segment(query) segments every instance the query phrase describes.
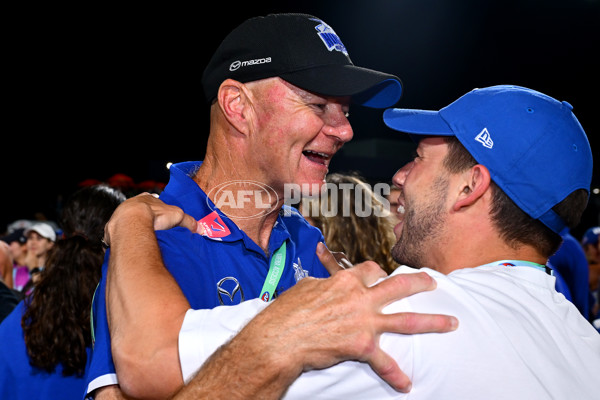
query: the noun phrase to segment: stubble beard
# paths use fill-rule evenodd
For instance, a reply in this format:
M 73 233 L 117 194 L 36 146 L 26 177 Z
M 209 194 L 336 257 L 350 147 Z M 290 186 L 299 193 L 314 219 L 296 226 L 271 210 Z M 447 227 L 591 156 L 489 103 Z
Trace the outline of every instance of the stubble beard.
M 408 201 L 405 205 L 406 211 L 404 218 L 404 223 L 402 232 L 400 237 L 392 249 L 392 256 L 395 261 L 401 265 L 405 265 L 415 268 L 422 268 L 427 267 L 436 269 L 434 265 L 428 265 L 428 255 L 439 243 L 438 239 L 443 231 L 445 223 L 444 207 L 446 196 L 447 180 L 440 178 L 434 182 L 428 204 L 412 205 Z

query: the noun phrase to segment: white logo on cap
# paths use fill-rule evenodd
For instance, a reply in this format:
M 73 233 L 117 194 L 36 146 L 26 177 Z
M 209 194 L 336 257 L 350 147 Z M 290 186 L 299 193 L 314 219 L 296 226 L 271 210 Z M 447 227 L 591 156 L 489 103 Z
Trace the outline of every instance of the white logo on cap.
M 484 128 L 475 138 L 476 141 L 480 142 L 483 146 L 487 148 L 492 149 L 494 144 L 490 134 L 489 133 L 487 129 L 488 128 Z
M 267 58 L 262 58 L 244 61 L 241 61 L 237 60 L 231 63 L 229 69 L 232 72 L 242 67 L 257 65 L 271 63 L 271 57 L 265 57 Z

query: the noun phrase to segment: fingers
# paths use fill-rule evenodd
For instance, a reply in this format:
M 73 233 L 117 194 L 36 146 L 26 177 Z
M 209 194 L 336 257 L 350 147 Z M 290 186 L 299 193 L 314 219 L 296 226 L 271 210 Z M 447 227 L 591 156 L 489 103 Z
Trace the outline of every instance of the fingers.
M 184 213 L 183 219 L 182 220 L 179 226 L 189 229 L 191 232 L 196 233 L 203 233 L 199 231 L 199 225 L 197 221 L 193 217 L 189 215 Z
M 385 321 L 383 331 L 407 334 L 433 332 L 441 333 L 455 330 L 458 326 L 458 321 L 455 317 L 445 315 L 435 314 L 398 313 L 396 314 L 383 315 Z M 371 289 L 375 299 L 382 307 L 394 301 L 420 292 L 432 290 L 436 288 L 436 282 L 432 277 L 422 271 L 418 273 L 402 274 L 394 275 L 372 287 Z
M 363 284 L 368 287 L 372 286 L 374 284 L 383 278 L 387 277 L 387 273 L 376 263 L 372 261 L 365 261 L 352 267 L 352 268 L 347 271 L 356 275 Z M 384 299 L 388 299 L 387 298 L 386 294 L 389 294 L 392 299 L 400 298 L 405 296 L 398 297 L 393 295 L 395 293 L 390 293 L 386 286 L 381 291 L 381 295 Z M 386 300 L 379 300 L 382 304 L 384 301 L 387 306 Z M 379 289 L 375 294 L 377 297 Z
M 131 201 L 137 201 L 148 206 L 150 208 L 154 222 L 154 230 L 165 230 L 173 227 L 178 226 L 188 229 L 192 232 L 196 233 L 198 230 L 198 223 L 193 217 L 187 214 L 179 207 L 167 204 L 160 200 L 157 194 L 143 193 L 134 197 Z
M 398 391 L 403 393 L 407 393 L 412 389 L 412 384 L 409 378 L 400 368 L 393 358 L 379 348 L 375 352 L 368 362 L 373 371 L 389 384 L 391 386 Z
M 334 256 L 324 244 L 321 242 L 317 244 L 316 253 L 319 259 L 323 265 L 331 275 L 333 275 L 340 270 L 344 269 L 338 262 Z
M 374 262 L 369 261 L 353 266 L 343 253 L 338 252 L 332 253 L 321 241 L 317 246 L 316 252 L 321 262 L 332 276 L 333 275 L 342 270 L 352 268 L 354 274 L 356 274 L 366 286 L 368 286 L 374 283 L 381 278 L 382 278 L 388 275 Z
M 115 211 L 105 227 L 105 233 L 103 241 L 107 248 L 110 244 L 111 231 L 120 225 L 131 223 L 132 219 L 137 222 L 144 221 L 152 225 L 154 230 L 164 230 L 179 226 L 186 228 L 195 233 L 199 233 L 199 224 L 193 217 L 185 213 L 181 208 L 167 204 L 160 200 L 156 194 L 145 193 L 141 193 L 124 201 Z
M 385 314 L 380 314 L 377 330 L 381 333 L 385 332 L 405 334 L 434 333 L 441 333 L 453 331 L 458 328 L 458 320 L 452 316 L 437 314 L 423 314 L 404 312 L 403 313 Z M 416 273 L 414 274 L 403 274 L 395 275 L 371 287 L 371 293 L 375 295 L 375 300 L 382 301 L 381 306 L 395 300 L 421 292 L 435 289 L 436 285 L 435 280 L 425 273 Z M 375 352 L 367 360 L 373 370 L 383 379 L 395 389 L 406 394 L 411 390 L 412 384 L 408 376 L 401 371 L 395 360 L 377 346 Z
M 381 330 L 385 332 L 391 332 L 405 334 L 432 333 L 442 333 L 454 331 L 458 328 L 458 319 L 452 316 L 437 314 L 423 314 L 405 312 L 385 315 L 382 316 L 382 326 Z
M 347 269 L 353 267 L 352 263 L 351 263 L 343 252 L 332 252 L 333 255 L 336 260 L 341 266 L 343 269 Z
M 396 274 L 372 287 L 374 296 L 376 296 L 383 306 L 387 305 L 393 301 L 421 292 L 435 289 L 437 285 L 434 279 L 424 272 L 417 272 L 419 273 Z

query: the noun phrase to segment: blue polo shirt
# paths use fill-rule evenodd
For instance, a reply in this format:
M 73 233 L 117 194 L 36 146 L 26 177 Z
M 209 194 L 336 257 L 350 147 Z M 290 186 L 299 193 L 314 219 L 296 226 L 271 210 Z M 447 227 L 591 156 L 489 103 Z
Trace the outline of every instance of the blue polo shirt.
M 85 392 L 86 384 L 85 376 L 76 375 L 62 376 L 63 369 L 62 364 L 58 364 L 53 372 L 49 372 L 30 365 L 30 361 L 25 343 L 23 330 L 21 326 L 21 320 L 25 310 L 25 301 L 21 301 L 12 312 L 0 325 L 0 399 L 24 400 L 41 399 L 68 399 L 81 398 Z M 87 348 L 87 353 L 89 366 L 91 349 Z
M 330 276 L 316 255 L 316 244 L 325 241 L 320 231 L 312 226 L 295 210 L 284 205 L 274 226 L 269 240 L 268 255 L 215 206 L 191 177 L 201 165 L 200 161 L 171 165 L 169 182 L 160 197 L 165 203 L 178 206 L 205 226 L 208 235 L 195 234 L 184 228 L 174 228 L 170 230 L 156 232 L 165 265 L 176 280 L 193 309 L 213 308 L 220 305 L 234 305 L 250 299 L 259 297 L 269 269 L 272 256 L 285 242 L 286 246 L 285 266 L 273 297 L 288 289 L 305 276 L 324 277 Z M 110 341 L 105 309 L 105 297 L 107 260 L 103 266 L 103 276 L 95 297 L 93 306 L 95 342 L 92 363 L 88 373 L 89 390 L 114 382 L 114 368 L 110 351 Z

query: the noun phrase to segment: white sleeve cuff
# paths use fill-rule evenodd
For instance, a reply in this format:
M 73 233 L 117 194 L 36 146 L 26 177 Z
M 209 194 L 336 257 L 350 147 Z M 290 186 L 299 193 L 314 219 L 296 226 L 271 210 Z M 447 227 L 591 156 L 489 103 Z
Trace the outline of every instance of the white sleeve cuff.
M 187 311 L 179 334 L 179 356 L 184 382 L 187 384 L 210 355 L 237 333 L 251 319 L 269 304 L 257 299 L 253 299 L 234 306 L 222 306 L 210 309 L 195 310 L 191 309 Z
M 96 378 L 89 383 L 86 394 L 92 393 L 95 390 L 102 387 L 113 385 L 118 385 L 117 375 L 114 373 L 103 375 Z

